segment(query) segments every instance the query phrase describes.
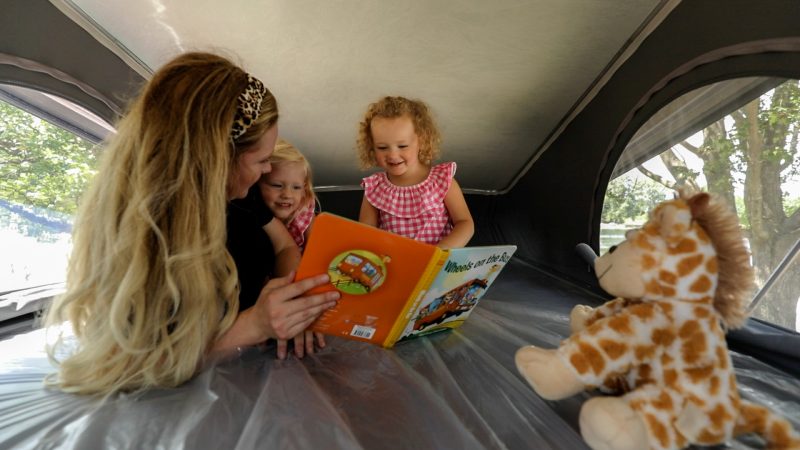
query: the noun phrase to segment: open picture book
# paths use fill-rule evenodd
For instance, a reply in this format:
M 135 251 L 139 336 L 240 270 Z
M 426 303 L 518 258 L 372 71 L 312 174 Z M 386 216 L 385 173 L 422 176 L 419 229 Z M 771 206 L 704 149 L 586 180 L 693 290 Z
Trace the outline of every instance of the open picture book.
M 316 288 L 312 293 L 338 289 L 342 294 L 337 306 L 323 313 L 312 325 L 312 330 L 329 335 L 370 342 L 387 348 L 402 340 L 460 326 L 512 256 L 516 249 L 514 245 L 473 247 L 446 250 L 329 213 L 321 213 L 314 221 L 306 247 L 296 275 L 297 280 L 327 272 L 332 279 L 329 285 Z

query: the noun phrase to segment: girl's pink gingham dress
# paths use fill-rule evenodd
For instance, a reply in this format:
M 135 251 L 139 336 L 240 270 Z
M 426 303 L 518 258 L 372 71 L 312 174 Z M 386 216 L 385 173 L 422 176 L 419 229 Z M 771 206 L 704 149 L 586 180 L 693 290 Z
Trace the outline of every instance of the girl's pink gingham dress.
M 379 228 L 426 243 L 435 244 L 450 233 L 454 227 L 444 203 L 444 198 L 450 187 L 456 170 L 456 162 L 447 162 L 434 166 L 425 180 L 418 184 L 410 186 L 396 186 L 389 181 L 385 172 L 379 172 L 362 179 L 361 185 L 364 189 L 365 197 L 370 204 L 379 210 Z
M 315 204 L 313 202 L 309 202 L 306 206 L 301 208 L 287 226 L 289 232 L 300 249 L 302 250 L 304 246 L 304 242 L 305 238 L 304 233 L 312 221 L 315 215 L 314 212 L 314 208 Z

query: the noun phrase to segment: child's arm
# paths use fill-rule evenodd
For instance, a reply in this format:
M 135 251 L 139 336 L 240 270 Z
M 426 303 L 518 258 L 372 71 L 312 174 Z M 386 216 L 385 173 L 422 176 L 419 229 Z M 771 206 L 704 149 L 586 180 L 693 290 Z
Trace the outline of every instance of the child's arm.
M 275 253 L 275 276 L 284 276 L 291 272 L 298 266 L 301 256 L 299 249 L 283 223 L 275 217 L 264 228 L 272 243 Z
M 378 226 L 378 222 L 379 214 L 378 209 L 373 206 L 367 199 L 365 195 L 363 198 L 359 216 L 359 222 L 367 224 L 376 227 Z
M 474 223 L 471 215 L 459 185 L 454 178 L 445 197 L 444 202 L 454 226 L 453 231 L 436 245 L 442 248 L 457 248 L 466 246 L 474 233 Z

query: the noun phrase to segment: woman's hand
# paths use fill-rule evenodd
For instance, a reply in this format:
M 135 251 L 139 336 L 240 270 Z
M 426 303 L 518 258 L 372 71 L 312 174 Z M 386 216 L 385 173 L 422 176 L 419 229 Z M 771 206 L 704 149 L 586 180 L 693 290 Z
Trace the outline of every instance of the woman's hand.
M 292 282 L 294 274 L 290 272 L 287 276 L 272 279 L 264 286 L 255 305 L 240 313 L 233 325 L 216 343 L 213 350 L 216 351 L 256 344 L 271 338 L 286 340 L 293 338 L 306 330 L 309 326 L 321 313 L 335 305 L 340 295 L 338 291 L 306 295 L 307 291 L 329 282 L 329 276 L 325 274 L 312 277 L 296 282 Z
M 326 344 L 324 335 L 307 329 L 293 338 L 294 353 L 298 358 L 302 358 L 306 354 L 314 354 L 315 350 L 315 339 L 316 341 L 316 346 L 320 349 L 324 348 Z M 277 355 L 279 359 L 285 359 L 287 355 L 287 340 L 277 340 Z

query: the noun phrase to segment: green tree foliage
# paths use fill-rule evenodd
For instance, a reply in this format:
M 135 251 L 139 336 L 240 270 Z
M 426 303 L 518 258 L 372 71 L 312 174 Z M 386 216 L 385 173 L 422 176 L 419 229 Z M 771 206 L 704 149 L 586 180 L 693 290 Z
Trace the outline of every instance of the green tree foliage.
M 638 179 L 634 177 L 622 176 L 611 181 L 608 187 L 601 220 L 605 223 L 615 223 L 620 224 L 632 222 L 645 222 L 648 213 L 654 206 L 668 197 L 668 190 L 657 183 L 647 178 Z
M 74 214 L 79 199 L 96 170 L 97 154 L 93 144 L 69 132 L 4 102 L 0 102 L 0 199 L 16 204 L 43 208 L 67 214 Z

